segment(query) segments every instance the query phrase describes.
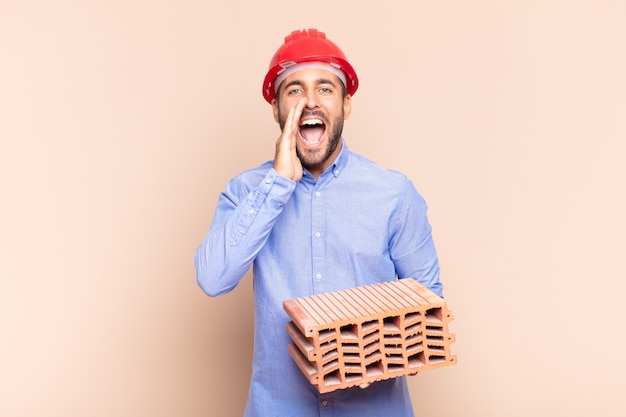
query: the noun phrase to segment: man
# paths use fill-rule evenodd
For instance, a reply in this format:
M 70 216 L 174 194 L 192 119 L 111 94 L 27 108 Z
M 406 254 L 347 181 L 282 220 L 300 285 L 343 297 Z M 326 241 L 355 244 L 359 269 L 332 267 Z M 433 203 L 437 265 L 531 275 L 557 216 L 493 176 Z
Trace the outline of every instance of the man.
M 221 195 L 209 233 L 195 254 L 198 284 L 209 296 L 216 296 L 232 291 L 253 264 L 255 300 L 255 339 L 252 375 L 245 416 L 390 416 L 413 416 L 406 380 L 402 377 L 321 395 L 305 378 L 290 357 L 287 347 L 290 341 L 285 326 L 289 319 L 282 307 L 283 300 L 409 277 L 413 277 L 436 293 L 442 295 L 437 257 L 423 199 L 404 175 L 383 169 L 349 150 L 342 136 L 343 122 L 350 117 L 352 96 L 358 87 L 358 78 L 342 51 L 321 32 L 311 29 L 291 33 L 273 57 L 263 87 L 264 98 L 271 104 L 274 117 L 282 132 L 276 143 L 274 160 L 242 173 L 231 181 Z

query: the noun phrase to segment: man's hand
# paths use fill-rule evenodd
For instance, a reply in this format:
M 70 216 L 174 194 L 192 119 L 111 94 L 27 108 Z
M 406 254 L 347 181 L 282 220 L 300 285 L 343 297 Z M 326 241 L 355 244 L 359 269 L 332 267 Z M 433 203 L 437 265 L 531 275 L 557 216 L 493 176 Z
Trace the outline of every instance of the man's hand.
M 290 108 L 282 133 L 276 143 L 276 150 L 273 167 L 278 174 L 288 178 L 296 182 L 300 180 L 303 174 L 301 162 L 297 156 L 296 151 L 297 136 L 299 129 L 299 123 L 302 112 L 306 104 L 306 98 L 302 98 L 295 107 Z

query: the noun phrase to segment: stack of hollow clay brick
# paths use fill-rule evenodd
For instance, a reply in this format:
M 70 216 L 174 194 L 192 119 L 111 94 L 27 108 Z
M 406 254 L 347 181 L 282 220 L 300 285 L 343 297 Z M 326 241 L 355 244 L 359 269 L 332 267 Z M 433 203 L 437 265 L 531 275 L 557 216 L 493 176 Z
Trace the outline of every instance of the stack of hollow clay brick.
M 450 344 L 456 339 L 448 330 L 448 324 L 453 318 L 452 312 L 448 310 L 445 301 L 411 277 L 391 282 L 371 285 L 284 301 L 283 307 L 292 320 L 287 325 L 287 330 L 293 342 L 288 347 L 291 356 L 305 376 L 322 393 L 405 375 L 410 375 L 427 370 L 455 364 L 457 357 L 450 352 Z

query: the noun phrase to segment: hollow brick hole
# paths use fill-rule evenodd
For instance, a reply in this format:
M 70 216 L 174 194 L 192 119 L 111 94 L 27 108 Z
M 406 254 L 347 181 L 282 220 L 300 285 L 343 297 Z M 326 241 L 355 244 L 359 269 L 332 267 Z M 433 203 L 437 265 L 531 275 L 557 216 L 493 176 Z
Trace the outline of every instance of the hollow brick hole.
M 446 357 L 443 355 L 429 355 L 428 358 L 429 364 L 433 365 L 445 363 L 446 361 Z
M 438 346 L 428 345 L 428 353 L 427 351 L 428 359 L 428 364 L 433 365 L 439 364 L 441 363 L 445 363 L 446 359 L 445 350 L 442 346 Z
M 405 315 L 404 320 L 404 324 L 405 326 L 409 326 L 413 324 L 414 322 L 421 321 L 422 316 L 420 311 L 416 312 L 410 312 Z
M 329 339 L 334 340 L 336 339 L 336 330 L 333 328 L 329 328 L 331 329 L 327 329 L 319 330 L 318 335 L 319 340 L 321 343 L 329 341 Z
M 401 318 L 398 316 L 390 316 L 392 317 L 387 317 L 383 319 L 383 327 L 385 331 L 392 332 L 397 332 L 399 333 L 401 329 Z
M 354 353 L 359 354 L 360 350 L 358 342 L 355 341 L 354 343 L 345 343 L 345 342 L 341 344 L 341 348 L 344 353 L 344 355 L 352 353 Z
M 363 370 L 361 365 L 359 355 L 350 355 L 346 358 L 346 362 L 344 365 L 344 377 L 346 382 L 351 382 L 359 380 L 363 378 Z
M 434 322 L 442 322 L 443 320 L 443 315 L 442 310 L 439 306 L 438 308 L 433 308 L 426 310 L 426 315 L 427 321 Z
M 336 360 L 336 359 L 339 355 L 339 353 L 337 349 L 332 349 L 334 350 L 331 350 L 322 355 L 321 361 L 322 363 L 326 363 L 331 360 Z
M 365 346 L 368 346 L 373 343 L 379 341 L 379 333 L 378 328 L 377 330 L 363 337 L 362 342 Z
M 429 334 L 426 336 L 427 342 L 437 342 L 442 343 L 444 342 L 444 338 L 443 335 L 437 335 Z
M 323 351 L 331 350 L 335 350 L 337 346 L 337 341 L 334 339 L 330 340 L 328 340 L 323 343 L 320 344 L 320 350 Z
M 384 374 L 384 369 L 382 361 L 378 361 L 374 362 L 366 366 L 366 376 L 369 377 L 374 377 L 379 376 Z
M 403 363 L 393 362 L 389 362 L 387 365 L 387 369 L 389 373 L 402 372 L 405 370 L 405 367 Z
M 422 326 L 422 322 L 420 320 L 419 322 L 412 324 L 405 329 L 405 333 L 408 334 L 416 333 L 419 332 L 419 331 Z
M 426 365 L 425 355 L 423 351 L 421 351 L 417 353 L 408 357 L 408 360 L 409 368 L 418 368 L 422 367 Z
M 366 360 L 372 356 L 373 355 L 379 352 L 379 350 L 380 344 L 378 340 L 375 340 L 370 343 L 364 347 L 363 351 Z
M 342 326 L 340 329 L 341 338 L 344 340 L 357 340 L 358 338 L 358 326 L 355 324 L 350 324 L 348 325 Z
M 387 345 L 398 345 L 402 343 L 402 337 L 398 334 L 387 334 L 383 336 L 384 344 Z
M 337 370 L 324 375 L 324 386 L 330 386 L 337 385 L 341 384 L 341 376 L 339 370 Z

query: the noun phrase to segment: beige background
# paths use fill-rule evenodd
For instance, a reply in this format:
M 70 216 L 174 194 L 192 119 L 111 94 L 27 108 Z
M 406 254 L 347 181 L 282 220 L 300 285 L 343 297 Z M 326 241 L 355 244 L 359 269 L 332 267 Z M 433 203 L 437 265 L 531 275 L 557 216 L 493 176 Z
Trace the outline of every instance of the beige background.
M 291 30 L 317 26 L 343 47 L 362 80 L 345 133 L 351 149 L 410 176 L 429 203 L 448 304 L 455 314 L 457 366 L 425 373 L 409 380 L 418 416 L 538 417 L 543 416 L 624 416 L 626 378 L 624 316 L 626 177 L 626 3 L 621 1 L 320 1 L 316 2 L 175 0 L 0 1 L 0 416 L 240 416 L 246 399 L 252 347 L 252 297 L 250 276 L 230 295 L 211 300 L 195 284 L 193 253 L 207 231 L 218 195 L 230 177 L 271 157 L 278 129 L 259 91 L 271 55 Z

